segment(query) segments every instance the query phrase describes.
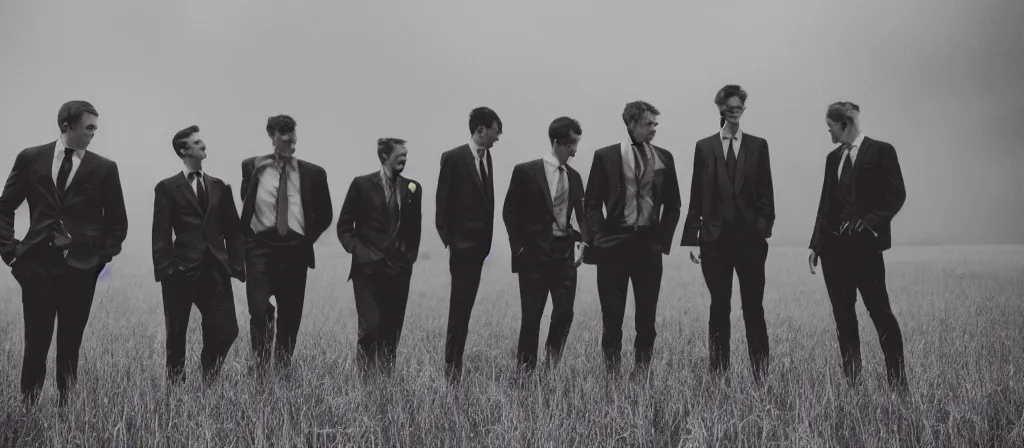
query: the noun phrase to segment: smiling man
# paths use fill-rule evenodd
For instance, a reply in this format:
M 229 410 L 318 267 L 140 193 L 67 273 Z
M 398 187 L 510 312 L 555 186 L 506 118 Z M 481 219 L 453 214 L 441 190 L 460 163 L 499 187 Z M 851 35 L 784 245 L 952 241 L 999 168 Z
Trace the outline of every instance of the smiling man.
M 380 138 L 377 142 L 377 153 L 381 166 L 379 170 L 354 178 L 344 199 L 337 225 L 337 235 L 345 250 L 352 255 L 349 278 L 353 283 L 356 308 L 358 318 L 357 355 L 361 374 L 365 375 L 380 367 L 385 374 L 392 371 L 403 325 L 413 265 L 417 259 L 421 234 L 421 213 L 422 191 L 419 182 L 401 176 L 406 164 L 408 151 L 404 140 L 396 138 Z
M 117 163 L 86 149 L 98 128 L 98 111 L 87 101 L 69 101 L 59 109 L 57 121 L 61 134 L 57 141 L 19 151 L 0 197 L 0 255 L 22 288 L 25 329 L 25 347 L 21 379 L 21 391 L 26 404 L 36 404 L 46 376 L 46 360 L 57 321 L 56 358 L 56 378 L 60 405 L 65 405 L 76 380 L 80 347 L 93 300 L 97 279 L 104 266 L 120 253 L 127 233 L 127 219 Z M 31 211 L 29 229 L 22 240 L 15 238 L 15 211 L 26 200 Z
M 542 158 L 519 164 L 514 168 L 509 188 L 506 195 L 502 214 L 512 250 L 512 273 L 518 273 L 522 314 L 522 320 L 517 351 L 517 364 L 531 371 L 536 367 L 537 349 L 541 320 L 549 293 L 552 301 L 552 310 L 550 328 L 545 346 L 549 366 L 556 366 L 567 338 L 572 321 L 579 262 L 574 259 L 574 246 L 578 242 L 584 245 L 590 240 L 583 213 L 583 184 L 580 174 L 568 164 L 569 159 L 575 156 L 582 132 L 580 124 L 570 117 L 558 117 L 549 125 L 548 134 L 551 148 Z M 570 222 L 574 211 L 581 228 L 574 230 Z
M 200 135 L 200 129 L 194 125 L 177 132 L 172 139 L 172 147 L 184 166 L 183 170 L 157 184 L 155 188 L 152 233 L 152 246 L 155 280 L 161 283 L 166 331 L 166 373 L 169 384 L 184 382 L 185 346 L 190 313 L 193 303 L 202 315 L 203 346 L 200 359 L 204 380 L 209 381 L 215 378 L 239 331 L 235 314 L 231 276 L 245 282 L 244 253 L 238 215 L 230 186 L 204 172 L 202 162 L 207 156 L 207 147 Z

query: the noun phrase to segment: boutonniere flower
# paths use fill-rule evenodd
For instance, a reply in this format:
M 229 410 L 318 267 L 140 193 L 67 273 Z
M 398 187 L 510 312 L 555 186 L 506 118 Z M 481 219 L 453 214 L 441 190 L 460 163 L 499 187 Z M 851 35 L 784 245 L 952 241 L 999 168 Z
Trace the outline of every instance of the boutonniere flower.
M 409 183 L 408 185 L 408 189 L 411 193 L 415 193 L 416 189 L 416 184 L 412 183 Z

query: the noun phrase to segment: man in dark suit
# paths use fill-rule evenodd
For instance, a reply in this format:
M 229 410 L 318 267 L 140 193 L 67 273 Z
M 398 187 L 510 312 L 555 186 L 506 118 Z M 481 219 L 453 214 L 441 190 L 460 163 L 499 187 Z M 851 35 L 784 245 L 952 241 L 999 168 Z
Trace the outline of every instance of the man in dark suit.
M 670 152 L 650 143 L 655 135 L 659 111 L 652 105 L 643 101 L 627 103 L 622 114 L 629 136 L 628 140 L 599 149 L 594 155 L 585 196 L 585 208 L 589 229 L 594 235 L 594 242 L 586 249 L 584 263 L 597 264 L 598 288 L 603 318 L 602 347 L 608 371 L 615 374 L 619 370 L 623 321 L 626 303 L 628 283 L 632 281 L 636 310 L 635 373 L 642 373 L 648 368 L 656 335 L 655 327 L 656 311 L 662 276 L 662 256 L 670 253 L 674 232 L 680 216 L 681 200 L 673 156 Z
M 422 191 L 419 182 L 400 176 L 405 166 L 408 151 L 404 140 L 395 138 L 380 138 L 377 143 L 377 153 L 381 166 L 380 170 L 353 179 L 342 206 L 337 227 L 338 238 L 347 252 L 353 254 L 349 277 L 352 281 L 358 318 L 357 356 L 363 375 L 378 366 L 388 373 L 392 370 L 403 325 L 413 265 L 418 257 L 422 223 L 421 214 Z
M 579 261 L 575 260 L 575 244 L 590 240 L 583 212 L 583 184 L 580 174 L 567 164 L 569 159 L 575 155 L 582 132 L 579 122 L 569 117 L 558 117 L 549 125 L 548 134 L 552 149 L 542 158 L 519 164 L 514 168 L 510 185 L 504 201 L 503 218 L 509 238 L 512 255 L 511 271 L 518 274 L 522 312 L 522 320 L 517 351 L 517 364 L 531 371 L 536 367 L 538 342 L 541 320 L 549 292 L 552 300 L 552 312 L 549 332 L 545 346 L 548 364 L 553 367 L 557 365 L 572 322 Z M 581 225 L 579 231 L 572 229 L 571 221 L 574 210 Z
M 901 329 L 891 308 L 886 286 L 883 252 L 891 247 L 891 222 L 905 202 L 906 192 L 899 162 L 895 150 L 891 144 L 866 137 L 859 127 L 859 106 L 849 102 L 837 102 L 830 105 L 826 114 L 826 123 L 833 142 L 841 144 L 827 155 L 821 196 L 811 239 L 808 263 L 812 274 L 820 256 L 825 281 L 835 318 L 844 374 L 851 384 L 856 384 L 861 368 L 860 344 L 855 306 L 858 289 L 876 328 L 885 360 L 888 382 L 895 390 L 907 390 Z
M 775 218 L 773 190 L 768 145 L 764 139 L 741 131 L 739 125 L 748 94 L 738 85 L 727 85 L 718 91 L 714 99 L 721 117 L 720 131 L 696 143 L 688 212 L 684 224 L 681 246 L 699 246 L 700 255 L 690 254 L 692 261 L 700 265 L 711 296 L 709 323 L 709 368 L 714 373 L 725 373 L 729 367 L 730 314 L 734 269 L 739 279 L 741 300 L 749 354 L 755 380 L 760 382 L 767 369 L 769 358 L 769 342 L 762 304 L 765 284 L 765 263 L 768 251 L 767 239 L 771 236 Z
M 266 130 L 274 149 L 271 154 L 247 158 L 241 163 L 242 177 L 240 190 L 243 204 L 240 220 L 245 244 L 246 291 L 250 318 L 250 331 L 256 369 L 266 368 L 271 358 L 271 344 L 276 365 L 288 368 L 295 347 L 303 309 L 308 268 L 315 269 L 314 244 L 331 223 L 333 211 L 325 170 L 319 166 L 294 156 L 296 141 L 296 121 L 286 114 L 268 118 Z M 271 295 L 276 298 L 278 316 L 276 326 L 277 338 L 275 342 L 275 307 L 269 303 Z
M 204 380 L 208 382 L 216 378 L 224 360 L 238 334 L 233 295 L 231 277 L 245 282 L 244 253 L 238 214 L 230 187 L 221 180 L 204 173 L 201 161 L 207 157 L 206 145 L 201 138 L 199 127 L 194 125 L 177 132 L 172 139 L 172 147 L 185 166 L 182 171 L 157 183 L 154 190 L 154 204 L 152 230 L 152 246 L 155 280 L 161 283 L 166 331 L 166 372 L 169 384 L 180 383 L 185 379 L 186 338 L 191 309 L 194 303 L 202 315 L 203 346 L 200 359 Z
M 490 149 L 502 133 L 502 122 L 494 111 L 486 107 L 479 107 L 472 110 L 469 117 L 469 128 L 471 135 L 469 143 L 444 152 L 441 157 L 438 185 L 436 193 L 436 227 L 442 243 L 448 248 L 451 279 L 450 305 L 445 347 L 446 377 L 452 381 L 458 381 L 461 377 L 464 351 L 472 309 L 477 295 L 483 264 L 490 251 L 493 233 L 494 211 L 493 171 Z
M 22 288 L 25 329 L 25 347 L 21 377 L 21 391 L 26 404 L 36 404 L 46 376 L 46 361 L 57 318 L 56 377 L 60 405 L 66 404 L 76 380 L 80 346 L 89 315 L 98 277 L 103 268 L 120 252 L 127 233 L 127 219 L 117 163 L 86 149 L 97 130 L 98 111 L 87 101 L 69 101 L 60 108 L 57 119 L 61 134 L 57 141 L 19 151 L 0 198 L 0 255 Z M 30 208 L 30 227 L 22 240 L 15 238 L 15 211 L 26 200 Z

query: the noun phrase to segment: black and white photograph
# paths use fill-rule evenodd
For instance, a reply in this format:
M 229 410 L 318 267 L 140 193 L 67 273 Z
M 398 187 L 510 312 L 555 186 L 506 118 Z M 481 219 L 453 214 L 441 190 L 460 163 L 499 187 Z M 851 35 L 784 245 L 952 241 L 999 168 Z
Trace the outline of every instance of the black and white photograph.
M 0 447 L 114 446 L 119 447 L 1024 447 L 1024 152 L 1016 131 L 1024 112 L 1024 1 L 692 2 L 384 0 L 379 2 L 273 1 L 10 0 L 0 5 L 0 175 L 5 175 L 0 200 Z

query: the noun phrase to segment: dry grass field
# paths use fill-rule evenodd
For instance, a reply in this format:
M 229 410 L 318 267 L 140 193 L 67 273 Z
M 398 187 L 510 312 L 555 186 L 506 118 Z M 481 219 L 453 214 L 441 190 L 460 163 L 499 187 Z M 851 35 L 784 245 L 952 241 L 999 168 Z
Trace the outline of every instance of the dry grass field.
M 355 316 L 351 285 L 345 282 L 349 257 L 332 241 L 318 247 L 318 269 L 310 274 L 305 312 L 292 373 L 258 382 L 244 373 L 249 357 L 248 322 L 243 285 L 235 283 L 235 299 L 241 334 L 231 352 L 221 381 L 208 390 L 198 381 L 199 314 L 193 311 L 189 342 L 189 381 L 180 389 L 168 390 L 163 382 L 164 331 L 160 297 L 148 257 L 124 255 L 116 259 L 111 274 L 100 284 L 83 345 L 77 394 L 67 409 L 57 410 L 51 350 L 47 384 L 39 407 L 28 413 L 19 403 L 18 382 L 22 352 L 22 316 L 19 287 L 5 271 L 0 281 L 0 446 L 404 446 L 529 447 L 656 446 L 1024 446 L 1024 246 L 899 247 L 887 252 L 889 290 L 904 333 L 911 393 L 905 400 L 887 393 L 877 336 L 862 305 L 858 305 L 865 367 L 864 386 L 851 390 L 842 382 L 832 316 L 821 276 L 808 274 L 802 247 L 771 249 L 765 303 L 772 353 L 770 379 L 762 389 L 752 385 L 738 298 L 733 297 L 733 367 L 728 384 L 713 383 L 705 375 L 708 295 L 698 269 L 678 246 L 666 261 L 651 376 L 639 381 L 606 379 L 599 360 L 600 318 L 593 266 L 582 267 L 574 324 L 561 367 L 547 374 L 518 379 L 513 364 L 520 315 L 516 282 L 503 255 L 487 266 L 470 329 L 464 384 L 451 389 L 442 378 L 443 337 L 447 312 L 448 275 L 445 255 L 436 254 L 417 265 L 394 378 L 363 382 L 354 374 Z M 625 325 L 624 360 L 632 360 L 632 301 Z

